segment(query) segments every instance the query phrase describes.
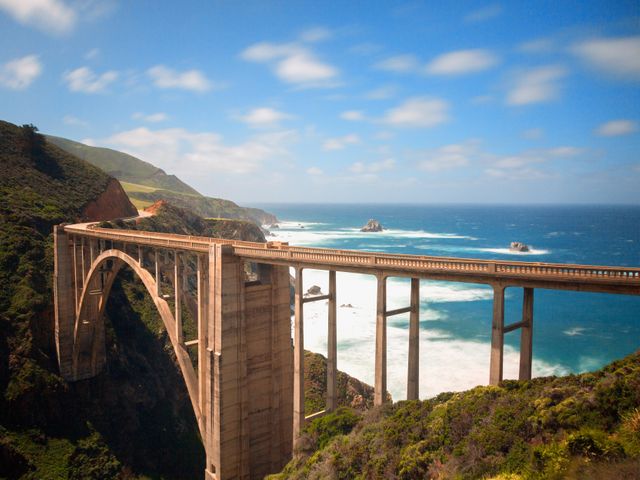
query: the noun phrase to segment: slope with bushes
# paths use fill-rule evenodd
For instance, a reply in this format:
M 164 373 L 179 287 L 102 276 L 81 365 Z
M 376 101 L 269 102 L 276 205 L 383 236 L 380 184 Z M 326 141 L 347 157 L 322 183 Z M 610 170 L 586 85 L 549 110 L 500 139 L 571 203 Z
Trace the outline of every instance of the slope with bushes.
M 538 378 L 530 381 L 505 381 L 498 387 L 477 387 L 466 392 L 441 394 L 431 400 L 399 402 L 361 414 L 347 408 L 311 423 L 307 428 L 299 450 L 283 472 L 272 479 L 440 479 L 458 478 L 463 479 L 498 478 L 505 480 L 530 479 L 611 479 L 615 478 L 636 479 L 640 477 L 640 351 L 595 372 L 563 377 Z

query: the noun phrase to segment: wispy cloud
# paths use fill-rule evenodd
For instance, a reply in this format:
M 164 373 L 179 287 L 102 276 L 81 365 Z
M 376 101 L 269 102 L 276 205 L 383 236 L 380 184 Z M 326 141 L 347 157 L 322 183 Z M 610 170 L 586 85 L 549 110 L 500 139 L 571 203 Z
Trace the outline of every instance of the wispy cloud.
M 313 27 L 306 30 L 301 33 L 300 36 L 301 41 L 306 42 L 313 43 L 323 41 L 330 38 L 334 35 L 330 30 L 325 27 L 317 26 L 319 27 Z
M 37 55 L 30 55 L 12 60 L 0 66 L 0 85 L 14 90 L 23 90 L 29 87 L 34 80 L 42 73 L 43 67 L 39 60 Z
M 375 69 L 399 73 L 406 73 L 414 71 L 418 68 L 418 59 L 413 55 L 407 54 L 390 57 L 373 65 Z
M 396 95 L 397 89 L 395 86 L 387 85 L 388 86 L 383 86 L 369 91 L 364 94 L 364 97 L 369 100 L 385 100 L 391 98 Z
M 396 161 L 392 158 L 386 159 L 374 162 L 356 162 L 351 165 L 349 169 L 352 173 L 360 174 L 365 173 L 373 174 L 394 169 L 396 165 Z
M 90 94 L 101 93 L 105 91 L 107 87 L 117 79 L 119 75 L 117 71 L 110 71 L 100 74 L 96 74 L 88 67 L 80 67 L 63 75 L 63 78 L 67 85 L 70 91 Z
M 0 9 L 4 10 L 18 22 L 22 24 L 35 27 L 46 32 L 58 35 L 70 32 L 75 26 L 77 19 L 77 13 L 64 2 L 59 0 L 0 0 Z
M 436 149 L 421 152 L 418 156 L 418 168 L 425 171 L 433 173 L 465 167 L 471 164 L 473 158 L 479 154 L 478 142 L 474 141 L 470 141 L 465 143 L 444 145 Z
M 502 6 L 498 4 L 492 4 L 475 10 L 469 13 L 463 18 L 466 23 L 479 23 L 487 21 L 497 17 L 502 14 L 503 10 Z
M 311 166 L 313 167 L 309 167 L 306 171 L 307 174 L 314 176 L 320 176 L 324 174 L 323 170 L 315 166 Z
M 348 111 L 345 111 L 340 114 L 340 118 L 350 121 L 360 121 L 365 120 L 365 116 L 363 112 L 358 110 L 352 110 Z
M 430 128 L 443 123 L 449 120 L 449 106 L 447 102 L 439 98 L 423 97 L 415 97 L 407 100 L 395 108 L 388 110 L 381 121 L 389 125 L 397 127 L 420 128 Z
M 72 115 L 65 115 L 63 118 L 63 122 L 65 125 L 83 127 L 87 127 L 89 123 L 76 117 Z
M 201 93 L 207 92 L 213 88 L 212 82 L 199 70 L 193 69 L 182 72 L 177 71 L 162 65 L 157 65 L 147 70 L 147 73 L 152 80 L 155 86 L 162 89 L 181 89 Z
M 140 112 L 135 112 L 131 117 L 136 120 L 140 120 L 151 123 L 157 123 L 162 122 L 168 120 L 169 116 L 163 112 L 159 112 L 151 114 L 147 114 Z
M 280 160 L 289 156 L 287 148 L 296 138 L 296 131 L 283 131 L 253 136 L 243 143 L 235 145 L 226 144 L 222 136 L 213 132 L 193 132 L 180 128 L 153 130 L 143 127 L 121 132 L 102 140 L 87 140 L 90 144 L 107 146 L 121 150 L 145 160 L 152 161 L 156 165 L 170 172 L 188 171 L 193 177 L 212 172 L 221 172 L 240 175 L 254 173 L 262 168 L 263 163 L 268 160 Z
M 240 120 L 252 127 L 260 128 L 265 127 L 274 127 L 284 120 L 291 119 L 293 116 L 284 112 L 267 107 L 262 107 L 260 108 L 256 108 L 239 117 Z
M 425 73 L 432 75 L 461 75 L 486 70 L 498 64 L 499 60 L 497 56 L 491 51 L 484 49 L 471 49 L 455 51 L 443 54 L 433 59 L 425 68 Z
M 619 119 L 615 120 L 612 120 L 602 124 L 596 129 L 596 134 L 601 136 L 605 136 L 609 137 L 614 136 L 618 136 L 630 134 L 636 132 L 638 129 L 638 124 L 632 120 L 624 119 Z
M 550 65 L 527 70 L 522 72 L 516 76 L 512 86 L 507 95 L 506 102 L 509 105 L 525 105 L 529 104 L 549 101 L 558 97 L 560 92 L 559 80 L 567 75 L 567 71 L 564 67 L 557 65 Z
M 360 143 L 360 137 L 355 134 L 350 134 L 340 137 L 330 138 L 324 141 L 323 145 L 323 149 L 328 151 L 335 150 L 339 150 L 343 149 L 349 145 L 357 144 Z
M 315 53 L 305 45 L 298 43 L 275 44 L 265 42 L 252 45 L 241 53 L 241 58 L 248 61 L 269 64 L 278 78 L 287 83 L 306 88 L 317 87 L 328 87 L 335 86 L 339 73 L 337 68 L 318 59 Z
M 640 80 L 640 36 L 629 36 L 631 37 L 608 38 L 598 38 L 585 41 L 574 45 L 571 49 L 573 53 L 577 55 L 584 61 L 594 68 L 609 76 L 613 76 L 623 79 L 636 80 Z
M 521 133 L 522 138 L 529 140 L 536 140 L 541 139 L 544 135 L 544 130 L 541 128 L 532 128 L 524 131 Z
M 520 44 L 517 48 L 517 50 L 523 53 L 532 54 L 546 53 L 552 50 L 555 46 L 555 42 L 550 38 L 540 38 L 532 40 Z

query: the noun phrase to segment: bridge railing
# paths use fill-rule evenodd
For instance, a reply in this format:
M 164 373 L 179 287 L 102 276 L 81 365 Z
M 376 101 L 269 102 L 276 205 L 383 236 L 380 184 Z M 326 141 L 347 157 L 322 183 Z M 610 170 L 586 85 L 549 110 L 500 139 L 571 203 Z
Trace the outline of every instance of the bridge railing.
M 207 252 L 212 244 L 232 245 L 235 255 L 252 260 L 277 261 L 285 263 L 298 264 L 348 266 L 365 269 L 381 269 L 409 271 L 432 271 L 455 272 L 486 275 L 501 277 L 531 277 L 570 280 L 595 280 L 605 282 L 609 281 L 640 285 L 640 268 L 508 261 L 441 257 L 401 254 L 390 254 L 364 251 L 301 247 L 291 246 L 283 242 L 272 242 L 262 243 L 166 233 L 98 228 L 84 228 L 71 225 L 64 227 L 66 231 L 74 234 L 127 243 L 137 243 L 161 248 Z

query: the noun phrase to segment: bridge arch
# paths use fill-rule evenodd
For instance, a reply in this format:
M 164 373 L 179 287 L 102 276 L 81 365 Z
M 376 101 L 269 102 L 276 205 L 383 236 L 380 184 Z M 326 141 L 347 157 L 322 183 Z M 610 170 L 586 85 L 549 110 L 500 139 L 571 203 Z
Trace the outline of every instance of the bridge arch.
M 122 268 L 128 266 L 141 281 L 153 301 L 166 329 L 186 385 L 196 418 L 200 419 L 199 393 L 196 373 L 186 348 L 177 338 L 176 320 L 168 301 L 160 296 L 157 281 L 151 273 L 141 265 L 140 259 L 136 259 L 119 249 L 111 248 L 99 254 L 92 263 L 86 275 L 78 301 L 78 306 L 73 329 L 73 338 L 72 361 L 74 376 L 83 377 L 85 372 L 94 372 L 101 367 L 101 360 L 105 347 L 104 324 L 104 313 L 114 282 Z M 201 421 L 198 426 L 202 429 Z

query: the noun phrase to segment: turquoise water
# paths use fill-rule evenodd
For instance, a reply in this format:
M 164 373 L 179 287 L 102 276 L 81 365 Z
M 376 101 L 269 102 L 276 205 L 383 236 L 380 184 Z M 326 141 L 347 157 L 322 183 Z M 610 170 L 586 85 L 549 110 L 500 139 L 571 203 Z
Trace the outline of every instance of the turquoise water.
M 296 245 L 456 257 L 628 266 L 640 267 L 640 206 L 431 206 L 409 205 L 283 205 L 262 205 L 283 221 L 272 239 L 284 240 Z M 564 292 L 536 289 L 534 309 L 534 374 L 542 375 L 584 371 L 596 368 L 640 348 L 640 297 L 574 292 Z M 421 365 L 425 363 L 421 377 L 422 392 L 430 394 L 446 389 L 455 390 L 486 382 L 491 318 L 491 290 L 481 285 L 428 281 L 421 281 Z M 354 308 L 342 307 L 339 312 L 340 368 L 372 379 L 368 358 L 371 352 L 374 319 L 373 280 L 367 276 L 343 275 L 339 277 L 339 303 L 351 303 Z M 400 379 L 390 382 L 390 389 L 395 398 L 403 398 L 407 316 L 394 318 L 390 323 L 389 351 Z M 305 344 L 320 351 L 326 348 L 323 306 L 306 310 L 310 325 L 305 332 Z M 516 375 L 519 336 L 518 331 L 506 335 L 505 377 Z M 518 321 L 521 314 L 522 289 L 507 289 L 506 318 L 507 323 Z M 408 298 L 408 283 L 396 278 L 389 286 L 389 305 L 405 306 Z M 379 220 L 386 229 L 380 233 L 360 233 L 359 229 L 370 217 Z M 512 254 L 508 249 L 510 241 L 522 241 L 532 248 L 528 254 Z M 326 273 L 308 272 L 304 282 L 326 285 Z

